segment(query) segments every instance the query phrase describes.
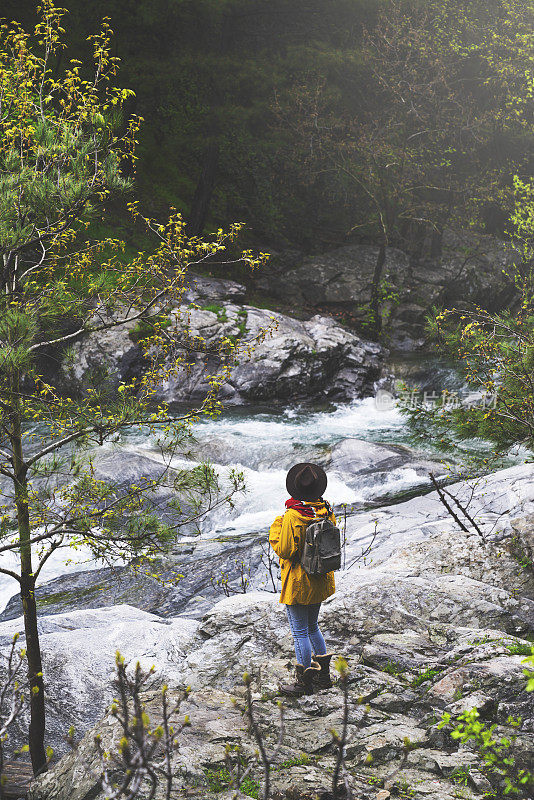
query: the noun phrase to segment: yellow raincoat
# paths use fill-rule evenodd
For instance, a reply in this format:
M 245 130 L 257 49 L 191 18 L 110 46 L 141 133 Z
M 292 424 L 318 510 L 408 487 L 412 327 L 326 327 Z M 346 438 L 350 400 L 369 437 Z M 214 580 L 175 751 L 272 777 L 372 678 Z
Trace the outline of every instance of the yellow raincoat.
M 283 516 L 277 517 L 271 526 L 269 536 L 269 542 L 275 552 L 279 556 L 281 569 L 282 589 L 279 603 L 287 604 L 300 604 L 307 605 L 321 602 L 330 596 L 335 592 L 334 572 L 330 572 L 325 575 L 309 576 L 298 562 L 298 554 L 302 552 L 304 544 L 306 527 L 311 518 L 300 513 L 295 509 L 289 508 Z M 320 501 L 304 502 L 304 505 L 311 506 L 318 517 L 327 515 L 326 506 Z M 329 518 L 336 524 L 335 517 L 332 512 Z

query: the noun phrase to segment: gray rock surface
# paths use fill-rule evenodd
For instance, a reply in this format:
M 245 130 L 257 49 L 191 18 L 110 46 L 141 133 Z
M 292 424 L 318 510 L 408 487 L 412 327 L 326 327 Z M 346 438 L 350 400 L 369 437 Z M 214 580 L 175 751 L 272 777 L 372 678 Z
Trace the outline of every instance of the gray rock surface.
M 478 703 L 486 723 L 498 719 L 500 736 L 514 731 L 502 717 L 520 707 L 523 715 L 532 714 L 532 698 L 526 694 L 521 657 L 509 652 L 520 641 L 503 635 L 501 631 L 464 629 L 452 634 L 444 635 L 438 648 L 435 640 L 411 637 L 411 644 L 423 663 L 409 666 L 388 659 L 374 665 L 359 662 L 357 650 L 348 642 L 343 649 L 349 663 L 349 721 L 346 754 L 352 788 L 356 797 L 376 800 L 381 789 L 396 796 L 410 788 L 410 796 L 418 800 L 428 797 L 447 800 L 458 797 L 456 775 L 467 773 L 470 785 L 463 790 L 461 798 L 479 797 L 477 784 L 479 759 L 471 749 L 456 746 L 445 731 L 437 730 L 436 721 L 445 710 L 455 714 Z M 173 760 L 178 797 L 212 798 L 208 785 L 209 772 L 224 769 L 226 744 L 241 746 L 244 758 L 253 758 L 255 746 L 242 715 L 244 690 L 236 673 L 230 690 L 214 686 L 195 687 L 179 708 L 177 720 L 188 714 L 193 725 L 181 735 Z M 331 785 L 331 772 L 335 757 L 331 728 L 341 729 L 341 693 L 338 685 L 330 690 L 299 700 L 285 701 L 285 742 L 272 771 L 273 798 L 312 797 L 311 790 L 326 798 Z M 116 748 L 119 736 L 116 720 L 109 715 L 86 734 L 77 751 L 67 756 L 32 788 L 31 800 L 102 797 L 98 790 L 99 761 L 94 744 L 94 733 L 100 734 L 105 749 Z M 286 672 L 288 659 L 274 659 L 264 671 L 255 671 L 255 712 L 269 748 L 273 747 L 278 735 L 278 711 L 275 698 L 276 680 Z M 243 610 L 242 602 L 232 599 L 222 603 L 209 619 L 212 625 L 200 628 L 200 636 L 222 637 L 224 616 L 233 615 L 234 621 Z M 530 718 L 523 718 L 515 754 L 526 763 L 534 738 Z M 146 710 L 155 725 L 161 713 L 156 692 L 145 694 Z M 259 596 L 250 598 L 254 628 L 264 621 L 253 612 L 263 603 Z M 386 643 L 375 637 L 375 649 L 389 656 Z M 426 676 L 428 654 L 440 656 L 432 664 L 434 670 Z M 260 768 L 254 768 L 253 777 L 261 781 Z M 369 652 L 363 651 L 364 662 L 369 660 Z
M 317 315 L 305 322 L 282 314 L 235 303 L 241 299 L 243 287 L 230 281 L 199 278 L 189 293 L 192 306 L 182 305 L 171 313 L 171 324 L 180 329 L 187 319 L 193 339 L 203 341 L 211 354 L 189 352 L 186 362 L 157 386 L 155 400 L 173 403 L 201 400 L 208 393 L 210 376 L 220 373 L 222 366 L 216 352 L 218 344 L 225 337 L 234 342 L 242 353 L 236 366 L 231 369 L 221 391 L 225 404 L 240 404 L 267 401 L 287 401 L 348 400 L 372 393 L 374 383 L 380 376 L 384 351 L 378 344 L 366 341 L 338 324 L 330 317 Z M 134 322 L 103 333 L 91 334 L 73 345 L 69 359 L 63 362 L 62 381 L 70 387 L 81 390 L 89 376 L 100 376 L 113 391 L 120 383 L 140 375 L 146 367 L 139 347 L 131 336 Z
M 534 628 L 532 577 L 511 553 L 510 544 L 515 530 L 528 526 L 534 500 L 534 468 L 529 463 L 491 475 L 475 486 L 460 483 L 450 489 L 459 497 L 471 497 L 470 510 L 488 539 L 484 545 L 478 534 L 455 530 L 434 494 L 349 519 L 347 555 L 360 551 L 374 514 L 381 532 L 369 563 L 358 562 L 339 573 L 336 594 L 322 605 L 321 624 L 330 649 L 347 657 L 350 671 L 347 757 L 354 793 L 365 800 L 398 796 L 409 789 L 415 800 L 458 798 L 458 774 L 466 778 L 461 797 L 476 798 L 490 786 L 502 793 L 498 779 L 482 769 L 477 751 L 460 745 L 435 725 L 444 711 L 456 715 L 477 705 L 486 724 L 496 723 L 498 736 L 518 734 L 512 750 L 519 763 L 527 766 L 534 744 L 534 694 L 525 693 L 524 660 Z M 174 763 L 178 777 L 177 797 L 211 798 L 207 772 L 223 768 L 225 743 L 241 746 L 247 759 L 256 749 L 239 712 L 243 703 L 242 672 L 252 673 L 257 716 L 270 747 L 278 736 L 278 712 L 274 698 L 279 680 L 288 677 L 294 655 L 284 610 L 271 593 L 253 592 L 221 599 L 198 623 L 178 617 L 165 621 L 125 607 L 44 618 L 42 622 L 49 695 L 63 691 L 71 704 L 66 710 L 72 714 L 95 676 L 87 667 L 90 648 L 99 682 L 110 667 L 109 648 L 127 646 L 126 656 L 157 661 L 157 677 L 168 679 L 175 690 L 190 684 L 193 692 L 178 712 L 190 716 L 193 728 L 181 737 Z M 341 723 L 341 696 L 339 686 L 310 697 L 286 701 L 284 745 L 273 773 L 274 798 L 327 796 L 335 754 L 330 730 Z M 94 732 L 112 744 L 117 735 L 115 721 L 109 715 L 84 737 L 79 749 L 62 760 L 32 789 L 32 800 L 99 798 Z M 58 709 L 50 736 L 61 751 L 60 731 L 62 718 Z M 148 693 L 145 700 L 152 719 L 158 719 L 157 695 Z M 1 623 L 0 634 L 5 642 L 20 622 Z M 103 714 L 105 696 L 94 691 L 93 708 Z M 98 627 L 107 617 L 111 627 L 101 636 Z M 518 728 L 510 726 L 509 717 L 521 717 Z
M 127 603 L 162 616 L 172 616 L 186 611 L 191 616 L 201 616 L 220 595 L 221 587 L 215 582 L 228 573 L 230 585 L 239 580 L 238 565 L 244 560 L 248 572 L 256 571 L 262 555 L 260 544 L 253 534 L 229 542 L 202 538 L 198 534 L 198 508 L 192 508 L 190 495 L 180 487 L 176 471 L 163 462 L 158 450 L 113 445 L 91 453 L 95 479 L 106 482 L 114 491 L 116 497 L 120 497 L 132 486 L 144 486 L 143 482 L 160 481 L 159 485 L 144 492 L 144 512 L 153 514 L 164 523 L 174 527 L 177 541 L 172 552 L 162 553 L 161 557 L 148 564 L 140 560 L 126 566 L 122 562 L 96 569 L 94 562 L 89 569 L 64 574 L 37 587 L 37 603 L 41 614 L 55 614 L 73 609 L 94 608 Z M 20 597 L 14 594 L 0 616 L 0 621 L 16 618 L 22 613 Z M 59 482 L 64 484 L 69 474 L 61 474 Z M 215 503 L 218 496 L 214 491 L 210 502 Z M 224 470 L 220 478 L 224 488 Z M 206 498 L 205 509 L 210 504 Z M 65 551 L 59 549 L 58 556 Z
M 113 684 L 115 655 L 118 649 L 133 667 L 138 660 L 145 671 L 154 666 L 154 688 L 166 683 L 177 683 L 180 679 L 180 666 L 188 644 L 194 637 L 198 625 L 195 621 L 181 618 L 166 620 L 127 605 L 119 605 L 111 607 L 67 612 L 57 615 L 42 617 L 39 623 L 48 704 L 47 739 L 57 753 L 67 752 L 66 736 L 70 726 L 74 726 L 76 740 L 101 717 L 103 709 L 111 702 L 115 689 Z M 4 652 L 15 633 L 23 631 L 22 619 L 18 618 L 0 624 L 0 646 Z M 10 746 L 23 744 L 27 720 L 25 714 L 18 723 L 16 733 L 10 736 Z
M 70 391 L 82 389 L 88 382 L 100 386 L 103 382 L 112 390 L 116 390 L 120 383 L 129 382 L 143 370 L 143 354 L 140 347 L 131 337 L 131 333 L 137 324 L 133 321 L 120 326 L 90 334 L 85 339 L 74 343 L 66 356 L 57 358 L 62 363 L 57 376 L 60 386 Z
M 190 618 L 200 618 L 221 596 L 221 578 L 228 579 L 228 591 L 240 590 L 242 563 L 247 577 L 258 571 L 262 555 L 261 544 L 254 535 L 233 540 L 199 539 L 176 545 L 172 553 L 149 564 L 143 562 L 84 570 L 59 576 L 37 587 L 36 596 L 39 615 L 55 615 L 75 609 L 93 609 L 126 604 L 164 618 L 174 617 L 181 613 Z M 16 593 L 10 599 L 0 617 L 0 622 L 18 618 L 22 613 L 20 596 Z
M 216 278 L 190 273 L 189 278 L 189 287 L 185 294 L 184 299 L 189 302 L 198 304 L 199 305 L 213 303 L 220 301 L 231 301 L 235 303 L 239 303 L 244 300 L 246 293 L 246 286 L 230 279 Z
M 228 539 L 192 537 L 197 527 L 191 522 L 180 530 L 186 541 L 176 543 L 172 551 L 149 565 L 135 562 L 130 565 L 119 564 L 65 574 L 40 584 L 36 594 L 40 614 L 57 614 L 73 609 L 98 608 L 126 603 L 146 611 L 166 617 L 182 614 L 197 618 L 205 613 L 221 595 L 221 577 L 228 576 L 229 592 L 238 589 L 241 581 L 241 564 L 258 589 L 271 583 L 261 564 L 264 540 L 263 532 Z M 382 496 L 382 483 L 385 493 L 390 477 L 408 468 L 420 477 L 421 484 L 428 483 L 428 471 L 433 468 L 438 475 L 442 465 L 421 460 L 408 448 L 402 446 L 380 445 L 357 439 L 346 439 L 331 448 L 315 448 L 305 456 L 318 463 L 323 463 L 331 474 L 338 473 L 346 483 L 361 493 L 372 490 Z M 145 507 L 165 522 L 175 524 L 181 520 L 171 506 L 177 495 L 174 483 L 175 472 L 166 468 L 156 452 L 116 445 L 95 454 L 94 461 L 95 476 L 115 486 L 118 494 L 132 484 L 139 485 L 141 475 L 149 480 L 158 479 L 163 472 L 166 478 L 158 489 L 147 494 Z M 231 462 L 240 458 L 248 465 L 258 469 L 257 453 L 243 453 L 243 443 L 238 435 L 233 443 L 226 434 L 224 459 L 219 459 L 210 439 L 195 449 L 195 459 L 210 458 Z M 261 467 L 288 467 L 296 460 L 304 457 L 301 450 L 296 454 L 285 454 L 286 462 L 265 452 Z M 0 621 L 14 619 L 22 614 L 20 596 L 14 594 L 0 616 Z M 181 509 L 186 508 L 186 498 L 181 498 Z
M 440 260 L 424 257 L 415 264 L 403 251 L 391 247 L 387 249 L 383 278 L 399 296 L 399 302 L 386 301 L 383 306 L 395 346 L 407 350 L 424 342 L 424 316 L 435 305 L 448 306 L 469 303 L 475 303 L 489 308 L 502 306 L 514 296 L 513 284 L 503 274 L 503 269 L 509 268 L 518 257 L 509 246 L 495 237 L 470 231 L 458 232 L 447 230 L 443 238 L 443 254 Z M 313 308 L 346 310 L 362 321 L 368 313 L 373 275 L 379 247 L 371 245 L 348 245 L 320 254 L 308 256 L 282 253 L 258 277 L 257 282 L 262 290 L 283 300 L 293 299 L 297 303 Z
M 441 462 L 431 460 L 424 454 L 406 446 L 368 442 L 358 438 L 346 438 L 332 445 L 303 445 L 297 442 L 291 447 L 287 441 L 273 438 L 272 442 L 263 442 L 261 448 L 243 447 L 243 438 L 239 431 L 225 430 L 223 435 L 203 436 L 195 445 L 193 457 L 197 459 L 204 457 L 224 465 L 237 464 L 257 470 L 289 469 L 294 463 L 308 461 L 323 465 L 331 476 L 337 476 L 362 499 L 350 506 L 352 510 L 369 503 L 378 504 L 396 499 L 406 491 L 414 492 L 430 486 L 429 472 L 449 480 L 454 473 L 454 463 L 446 472 Z
M 331 472 L 339 474 L 347 485 L 366 492 L 368 484 L 372 479 L 373 499 L 377 502 L 383 502 L 388 496 L 390 491 L 388 487 L 393 477 L 405 474 L 407 469 L 411 470 L 414 481 L 419 480 L 421 486 L 429 486 L 429 472 L 434 473 L 437 478 L 444 477 L 450 478 L 453 473 L 452 469 L 447 475 L 442 463 L 428 459 L 406 446 L 368 442 L 357 438 L 346 438 L 335 445 L 325 454 L 316 458 L 317 463 L 321 463 Z
M 453 542 L 462 540 L 462 533 L 439 500 L 435 491 L 402 503 L 362 513 L 352 517 L 348 525 L 347 548 L 347 564 L 374 538 L 373 551 L 373 566 L 381 565 L 393 554 L 406 547 L 413 548 L 419 543 L 441 533 Z M 489 474 L 479 478 L 451 485 L 447 488 L 465 507 L 484 533 L 490 539 L 511 542 L 517 524 L 514 520 L 527 520 L 534 511 L 534 500 L 533 465 L 527 463 Z M 432 563 L 429 559 L 427 568 L 432 571 Z
M 527 573 L 534 571 L 534 514 L 526 517 L 515 520 L 511 522 L 512 532 L 512 538 L 510 544 L 510 550 L 513 555 Z
M 232 337 L 239 341 L 244 350 L 268 329 L 268 335 L 232 369 L 220 393 L 226 404 L 241 404 L 248 402 L 302 400 L 348 400 L 371 393 L 374 383 L 380 375 L 383 352 L 379 345 L 365 341 L 337 324 L 330 317 L 316 316 L 308 321 L 300 321 L 276 312 L 265 311 L 248 306 L 224 305 L 225 320 L 221 321 L 215 312 L 194 310 L 190 312 L 194 333 L 213 346 L 222 336 Z M 169 402 L 200 399 L 207 391 L 202 357 L 198 356 L 190 365 L 188 371 L 182 369 L 159 386 L 155 398 Z

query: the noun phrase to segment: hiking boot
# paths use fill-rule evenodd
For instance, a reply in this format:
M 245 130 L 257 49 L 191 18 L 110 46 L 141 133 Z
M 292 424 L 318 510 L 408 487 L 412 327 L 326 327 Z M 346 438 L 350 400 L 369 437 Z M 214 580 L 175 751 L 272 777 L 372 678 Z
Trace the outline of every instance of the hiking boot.
M 319 667 L 319 672 L 316 673 L 314 683 L 315 688 L 319 691 L 323 689 L 331 688 L 333 685 L 330 675 L 330 662 L 333 654 L 325 654 L 323 655 L 314 655 L 313 660 Z
M 313 694 L 314 688 L 314 683 L 316 682 L 319 671 L 318 667 L 312 666 L 306 669 L 301 665 L 297 663 L 295 671 L 296 682 L 292 684 L 280 685 L 279 690 L 280 694 L 291 697 L 300 697 L 304 695 L 309 695 Z

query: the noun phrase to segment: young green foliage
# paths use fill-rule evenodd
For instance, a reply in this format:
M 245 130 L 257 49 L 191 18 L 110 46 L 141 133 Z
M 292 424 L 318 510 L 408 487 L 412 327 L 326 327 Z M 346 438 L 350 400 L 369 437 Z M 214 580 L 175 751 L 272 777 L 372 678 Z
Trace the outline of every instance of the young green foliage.
M 526 798 L 530 796 L 529 790 L 534 784 L 534 776 L 530 771 L 519 764 L 513 753 L 513 746 L 516 736 L 502 736 L 498 739 L 495 733 L 496 725 L 487 725 L 480 720 L 478 709 L 474 708 L 465 712 L 453 721 L 449 713 L 444 714 L 437 728 L 442 728 L 452 724 L 451 737 L 461 743 L 472 742 L 481 756 L 490 776 L 495 780 L 502 781 L 504 786 L 504 794 Z
M 493 442 L 498 452 L 504 452 L 513 445 L 520 443 L 530 449 L 534 446 L 534 386 L 532 382 L 532 359 L 534 352 L 534 316 L 531 311 L 531 291 L 526 284 L 522 289 L 521 306 L 515 313 L 505 312 L 493 314 L 480 308 L 470 311 L 448 310 L 436 313 L 429 321 L 429 329 L 443 351 L 456 357 L 461 365 L 467 382 L 473 393 L 472 398 L 460 403 L 407 406 L 403 407 L 414 433 L 428 436 L 429 424 L 435 435 L 435 443 L 445 448 L 453 447 L 455 439 L 481 438 Z
M 122 106 L 132 92 L 111 85 L 119 62 L 111 53 L 111 31 L 105 19 L 99 33 L 88 38 L 93 50 L 92 78 L 79 61 L 71 61 L 62 72 L 55 69 L 63 44 L 63 10 L 44 0 L 33 37 L 16 24 L 0 26 L 0 246 L 0 473 L 5 502 L 0 508 L 0 571 L 18 581 L 23 606 L 30 691 L 29 749 L 35 773 L 46 768 L 44 683 L 38 631 L 35 584 L 50 556 L 61 547 L 85 547 L 102 559 L 153 558 L 166 550 L 183 524 L 190 524 L 243 488 L 243 476 L 233 472 L 223 487 L 212 467 L 203 463 L 193 470 L 173 469 L 171 461 L 188 440 L 190 424 L 201 415 L 218 413 L 217 393 L 241 350 L 226 340 L 208 345 L 192 332 L 185 297 L 188 269 L 221 254 L 242 228 L 238 223 L 206 240 L 186 236 L 184 220 L 173 210 L 164 225 L 141 215 L 135 201 L 129 204 L 135 223 L 146 226 L 154 243 L 152 250 L 124 258 L 125 245 L 118 240 L 86 241 L 86 230 L 93 213 L 109 195 L 130 188 L 139 118 L 122 119 Z M 135 332 L 145 368 L 129 382 L 117 382 L 104 363 L 62 392 L 44 377 L 42 365 L 50 356 L 64 365 L 68 347 L 115 330 Z M 156 441 L 162 466 L 157 476 L 114 482 L 99 478 L 95 466 L 97 450 L 129 430 L 142 425 Z M 186 375 L 193 356 L 210 360 L 203 377 L 208 390 L 194 408 L 179 414 L 153 398 L 160 382 Z M 161 519 L 153 496 L 161 486 L 174 495 L 171 518 Z M 11 550 L 19 555 L 18 569 L 7 567 L 4 556 Z M 239 259 L 253 267 L 260 261 L 247 251 Z

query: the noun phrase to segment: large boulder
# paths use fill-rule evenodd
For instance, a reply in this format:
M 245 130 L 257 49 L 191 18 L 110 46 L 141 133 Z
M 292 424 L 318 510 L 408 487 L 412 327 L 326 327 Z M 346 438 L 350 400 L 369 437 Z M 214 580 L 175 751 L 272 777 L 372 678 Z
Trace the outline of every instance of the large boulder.
M 268 271 L 258 277 L 258 282 L 261 288 L 282 299 L 293 298 L 296 302 L 310 306 L 357 306 L 364 310 L 369 307 L 373 274 L 378 253 L 378 248 L 372 245 L 348 245 L 316 255 L 302 256 L 301 261 L 288 270 L 284 259 L 274 260 L 273 270 L 280 269 L 280 280 L 273 281 Z M 384 276 L 396 281 L 400 287 L 406 283 L 409 267 L 409 260 L 406 254 L 395 248 L 387 248 Z
M 84 339 L 76 341 L 65 354 L 59 356 L 60 367 L 54 377 L 61 387 L 70 392 L 80 391 L 90 383 L 94 385 L 105 385 L 109 391 L 115 391 L 120 383 L 130 382 L 141 373 L 145 365 L 142 351 L 133 334 L 136 324 L 134 319 L 119 326 L 89 334 Z M 102 321 L 107 322 L 113 318 L 105 314 Z
M 372 393 L 374 382 L 380 377 L 383 353 L 381 346 L 363 340 L 327 317 L 317 316 L 308 321 L 300 321 L 276 312 L 271 312 L 247 306 L 224 305 L 222 312 L 191 309 L 188 313 L 194 335 L 213 347 L 224 336 L 235 340 L 242 349 L 243 355 L 229 373 L 221 391 L 221 396 L 226 405 L 268 401 L 286 401 L 349 400 Z M 208 372 L 203 355 L 190 356 L 188 366 L 172 374 L 157 387 L 155 398 L 169 403 L 200 399 L 208 392 L 210 367 L 215 372 L 218 364 L 208 361 Z
M 159 687 L 164 683 L 176 684 L 180 679 L 182 662 L 188 644 L 196 634 L 197 622 L 187 619 L 166 620 L 127 605 L 118 605 L 113 607 L 75 611 L 40 618 L 39 631 L 43 659 L 47 705 L 47 741 L 59 755 L 68 751 L 66 738 L 70 725 L 74 726 L 76 740 L 99 719 L 114 695 L 115 654 L 118 650 L 132 666 L 138 661 L 146 672 L 154 667 L 152 686 Z M 19 618 L 0 623 L 0 647 L 5 651 L 15 633 L 24 633 L 23 619 Z M 17 722 L 15 732 L 10 734 L 10 746 L 23 744 L 28 717 L 24 714 Z
M 141 349 L 137 343 L 135 335 L 136 321 L 132 320 L 119 327 L 115 327 L 87 336 L 84 340 L 74 343 L 68 354 L 63 360 L 58 377 L 60 381 L 67 382 L 70 388 L 81 387 L 90 375 L 97 382 L 105 377 L 106 384 L 112 389 L 116 389 L 119 383 L 130 381 L 138 376 L 146 366 Z M 189 284 L 183 299 L 189 304 L 219 308 L 216 304 L 230 301 L 235 303 L 244 300 L 245 287 L 235 281 L 206 277 L 192 273 L 189 277 Z M 99 314 L 98 321 L 108 322 L 110 317 L 106 314 Z M 134 312 L 123 309 L 125 316 L 134 316 Z
M 346 438 L 336 444 L 322 457 L 317 458 L 318 463 L 323 463 L 330 473 L 336 474 L 365 501 L 371 500 L 376 503 L 383 502 L 390 497 L 397 497 L 401 492 L 430 485 L 429 473 L 434 473 L 438 478 L 446 475 L 443 464 L 425 457 L 406 446 L 369 442 L 354 438 Z
M 366 341 L 337 323 L 330 317 L 317 315 L 307 321 L 300 321 L 286 315 L 222 300 L 201 307 L 197 304 L 177 307 L 171 314 L 170 323 L 178 328 L 188 325 L 192 342 L 203 342 L 197 353 L 194 347 L 177 354 L 187 358 L 173 371 L 174 364 L 168 360 L 165 377 L 157 387 L 154 400 L 175 403 L 202 400 L 209 391 L 211 377 L 221 372 L 226 361 L 217 354 L 218 344 L 224 339 L 234 342 L 241 352 L 237 365 L 231 363 L 221 394 L 226 404 L 241 404 L 250 402 L 299 400 L 306 401 L 328 400 L 345 401 L 371 394 L 376 380 L 380 377 L 384 351 L 378 344 Z M 133 332 L 135 323 L 131 322 L 103 333 L 90 334 L 73 345 L 62 367 L 62 381 L 72 390 L 82 390 L 86 379 L 105 380 L 110 390 L 114 391 L 120 383 L 141 375 L 146 366 Z
M 192 303 L 199 305 L 214 304 L 226 301 L 237 303 L 244 301 L 246 293 L 246 287 L 238 282 L 228 279 L 203 276 L 193 273 L 189 273 L 188 277 L 189 281 L 189 287 L 186 291 L 184 299 Z

